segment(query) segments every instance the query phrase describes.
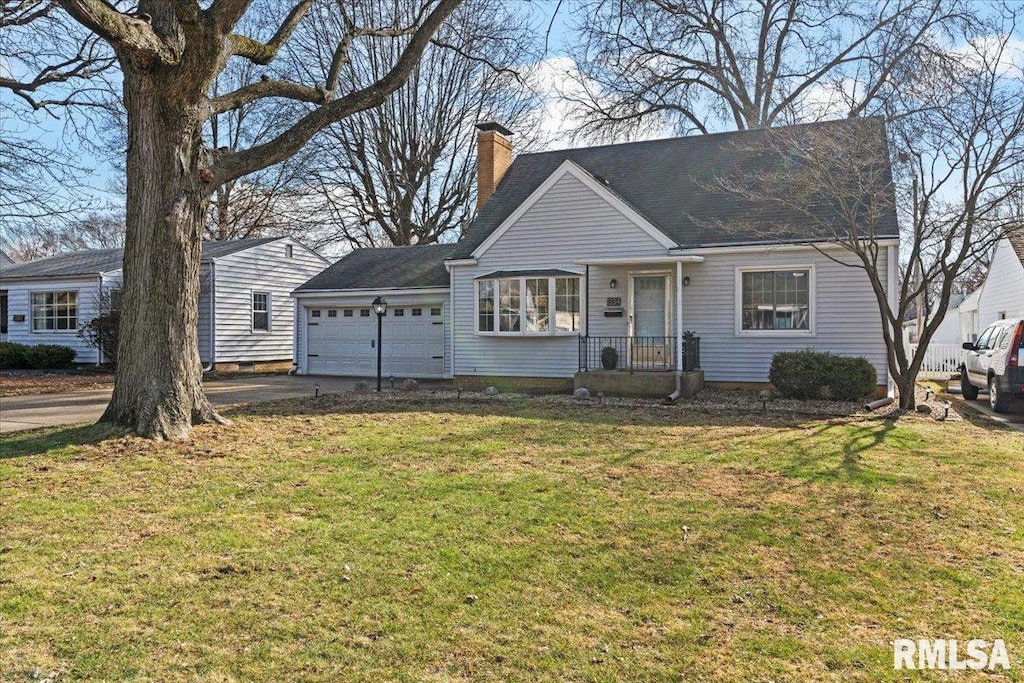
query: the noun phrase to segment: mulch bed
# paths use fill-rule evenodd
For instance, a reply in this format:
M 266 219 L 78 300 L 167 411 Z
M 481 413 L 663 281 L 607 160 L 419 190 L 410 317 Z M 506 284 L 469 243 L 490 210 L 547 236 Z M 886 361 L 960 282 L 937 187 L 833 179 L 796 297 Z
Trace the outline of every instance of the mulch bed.
M 105 370 L 91 369 L 76 369 L 74 370 L 12 370 L 0 371 L 0 396 L 14 396 L 94 390 L 110 388 L 113 384 L 113 374 Z

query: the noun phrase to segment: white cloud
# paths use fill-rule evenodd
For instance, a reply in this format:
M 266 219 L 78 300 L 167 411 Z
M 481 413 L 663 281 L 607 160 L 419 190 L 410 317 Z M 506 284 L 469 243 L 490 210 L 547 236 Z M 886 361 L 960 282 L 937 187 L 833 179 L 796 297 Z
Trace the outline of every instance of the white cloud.
M 543 149 L 552 149 L 662 138 L 673 136 L 673 128 L 662 122 L 648 122 L 645 128 L 617 134 L 610 140 L 608 136 L 582 135 L 577 133 L 587 121 L 584 115 L 575 108 L 573 100 L 586 98 L 588 91 L 600 91 L 596 83 L 586 81 L 572 57 L 558 56 L 540 61 L 526 69 L 526 78 L 530 84 L 541 96 L 541 109 L 538 113 L 539 119 L 540 144 Z

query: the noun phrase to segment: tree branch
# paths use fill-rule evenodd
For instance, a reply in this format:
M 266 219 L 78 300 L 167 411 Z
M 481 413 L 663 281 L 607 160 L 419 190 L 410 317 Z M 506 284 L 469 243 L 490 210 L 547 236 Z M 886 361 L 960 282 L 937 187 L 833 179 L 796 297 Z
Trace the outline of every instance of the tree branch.
M 262 43 L 254 39 L 236 34 L 229 35 L 228 47 L 232 55 L 240 56 L 260 65 L 267 65 L 275 59 L 281 47 L 285 43 L 312 5 L 312 0 L 300 0 L 290 11 L 275 34 L 268 43 Z
M 280 162 L 295 153 L 305 145 L 313 135 L 328 125 L 350 115 L 377 105 L 404 84 L 437 30 L 458 6 L 462 0 L 440 0 L 413 35 L 392 69 L 379 81 L 323 105 L 299 119 L 293 126 L 268 142 L 241 152 L 230 152 L 221 155 L 214 166 L 214 180 L 209 184 L 212 188 L 234 179 Z
M 166 64 L 176 64 L 180 57 L 178 51 L 163 41 L 144 18 L 130 16 L 119 12 L 103 0 L 58 0 L 61 7 L 77 21 L 117 48 L 123 50 L 144 61 L 160 61 Z
M 318 104 L 324 104 L 330 100 L 330 93 L 323 88 L 307 86 L 288 81 L 269 79 L 264 79 L 254 83 L 248 84 L 230 93 L 211 99 L 211 105 L 215 114 L 220 114 L 237 109 L 258 99 L 267 98 L 282 98 Z

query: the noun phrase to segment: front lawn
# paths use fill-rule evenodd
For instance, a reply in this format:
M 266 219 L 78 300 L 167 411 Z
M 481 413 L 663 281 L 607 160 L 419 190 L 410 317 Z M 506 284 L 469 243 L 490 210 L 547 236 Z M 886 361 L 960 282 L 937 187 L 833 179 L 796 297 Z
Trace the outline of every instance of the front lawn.
M 194 444 L 156 446 L 94 426 L 12 435 L 0 444 L 0 681 L 55 675 L 64 680 L 259 681 L 415 681 L 610 680 L 849 681 L 947 680 L 945 674 L 892 671 L 893 638 L 1005 638 L 1013 668 L 1002 679 L 1024 682 L 1024 435 L 967 421 L 770 418 L 752 412 L 727 415 L 669 407 L 582 406 L 539 400 L 446 401 L 424 398 L 389 402 L 356 399 L 286 402 L 235 414 L 232 427 L 198 429 Z M 964 678 L 1001 679 L 970 672 Z

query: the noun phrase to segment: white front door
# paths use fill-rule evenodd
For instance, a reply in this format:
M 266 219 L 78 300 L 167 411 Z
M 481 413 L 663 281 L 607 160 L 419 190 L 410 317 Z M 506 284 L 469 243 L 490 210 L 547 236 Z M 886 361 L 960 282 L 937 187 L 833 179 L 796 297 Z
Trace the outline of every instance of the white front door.
M 668 277 L 663 275 L 632 276 L 632 337 L 667 337 L 667 290 Z

